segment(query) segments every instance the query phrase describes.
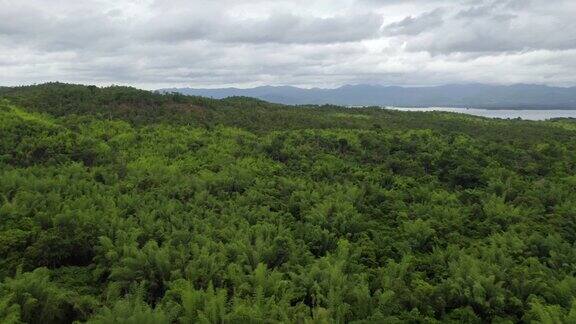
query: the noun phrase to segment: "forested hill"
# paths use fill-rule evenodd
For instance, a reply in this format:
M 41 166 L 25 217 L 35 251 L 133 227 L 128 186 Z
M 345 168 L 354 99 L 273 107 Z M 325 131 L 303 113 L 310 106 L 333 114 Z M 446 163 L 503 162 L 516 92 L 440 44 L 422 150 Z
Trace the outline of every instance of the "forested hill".
M 162 89 L 161 92 L 177 92 L 190 95 L 198 95 L 216 98 L 223 98 L 231 96 L 250 96 L 273 102 L 288 104 L 333 104 L 357 106 L 364 105 L 417 107 L 432 107 L 437 106 L 462 108 L 467 107 L 493 109 L 576 109 L 576 87 L 553 87 L 542 85 L 518 84 L 506 86 L 500 85 L 474 84 L 460 84 L 426 87 L 412 87 L 365 85 L 347 85 L 332 89 L 313 88 L 309 89 L 289 86 L 264 86 L 244 89 L 236 88 L 206 89 L 182 88 Z
M 576 128 L 571 120 L 540 122 L 488 119 L 448 113 L 412 113 L 371 108 L 355 109 L 332 106 L 283 106 L 241 96 L 220 100 L 174 94 L 163 95 L 125 87 L 99 87 L 55 83 L 17 88 L 0 88 L 0 323 L 300 323 L 514 323 L 519 322 L 576 323 Z

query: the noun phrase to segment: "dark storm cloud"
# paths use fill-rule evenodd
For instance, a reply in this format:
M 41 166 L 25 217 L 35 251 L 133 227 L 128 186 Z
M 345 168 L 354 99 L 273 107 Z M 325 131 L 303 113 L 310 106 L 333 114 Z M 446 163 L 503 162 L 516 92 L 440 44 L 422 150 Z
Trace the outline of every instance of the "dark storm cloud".
M 574 33 L 568 31 L 576 31 L 576 21 L 572 18 L 576 10 L 576 2 L 559 0 L 553 3 L 544 1 L 525 1 L 525 5 L 532 2 L 532 6 L 519 6 L 517 1 L 482 1 L 475 5 L 444 14 L 442 27 L 422 37 L 405 37 L 409 50 L 424 51 L 436 54 L 443 54 L 459 52 L 486 52 L 490 53 L 519 51 L 542 50 L 564 50 L 576 48 L 576 38 Z M 409 27 L 411 22 L 418 26 L 418 19 L 409 17 L 404 20 L 395 24 L 400 24 L 405 21 Z M 422 21 L 423 26 L 426 21 L 426 15 L 421 15 Z
M 208 40 L 227 43 L 325 43 L 357 41 L 377 37 L 382 21 L 382 16 L 373 14 L 366 14 L 346 16 L 340 16 L 324 18 L 320 17 L 300 16 L 289 13 L 274 13 L 267 17 L 256 19 L 231 19 L 227 22 L 204 18 L 187 20 L 183 17 L 177 22 L 166 23 L 166 16 L 156 24 L 154 20 L 149 23 L 150 26 L 162 26 L 149 32 L 153 39 L 164 41 Z
M 415 17 L 409 16 L 398 22 L 392 23 L 386 26 L 385 29 L 388 34 L 395 35 L 417 35 L 423 32 L 430 32 L 437 27 L 443 24 L 443 20 L 444 10 L 440 9 L 436 9 L 432 11 L 425 13 Z
M 13 6 L 4 6 L 0 13 L 0 37 L 8 40 L 14 45 L 24 45 L 37 48 L 46 51 L 79 50 L 90 48 L 95 48 L 104 50 L 115 47 L 123 38 L 119 26 L 108 12 L 93 12 L 85 10 L 77 10 L 64 14 L 57 12 L 42 11 L 41 7 L 22 4 L 17 4 Z

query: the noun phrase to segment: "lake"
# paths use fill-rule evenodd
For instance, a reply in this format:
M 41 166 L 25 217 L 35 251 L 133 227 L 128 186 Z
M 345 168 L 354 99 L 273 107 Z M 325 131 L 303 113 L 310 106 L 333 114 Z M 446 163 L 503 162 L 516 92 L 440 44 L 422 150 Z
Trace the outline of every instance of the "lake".
M 424 108 L 407 108 L 386 106 L 385 109 L 391 109 L 405 111 L 438 111 L 460 113 L 492 118 L 510 119 L 519 118 L 526 120 L 544 120 L 554 118 L 569 117 L 576 118 L 576 110 L 499 110 L 487 109 L 465 108 L 432 107 Z

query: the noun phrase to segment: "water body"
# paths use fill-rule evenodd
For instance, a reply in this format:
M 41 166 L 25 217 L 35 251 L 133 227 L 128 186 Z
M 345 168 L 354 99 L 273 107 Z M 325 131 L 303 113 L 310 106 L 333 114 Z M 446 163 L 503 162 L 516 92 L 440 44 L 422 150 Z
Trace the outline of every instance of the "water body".
M 465 108 L 432 107 L 426 108 L 414 108 L 392 107 L 388 106 L 384 109 L 391 109 L 405 111 L 439 111 L 461 113 L 492 118 L 511 119 L 520 118 L 526 120 L 545 120 L 553 118 L 565 118 L 567 117 L 576 118 L 576 110 L 495 110 L 487 109 Z

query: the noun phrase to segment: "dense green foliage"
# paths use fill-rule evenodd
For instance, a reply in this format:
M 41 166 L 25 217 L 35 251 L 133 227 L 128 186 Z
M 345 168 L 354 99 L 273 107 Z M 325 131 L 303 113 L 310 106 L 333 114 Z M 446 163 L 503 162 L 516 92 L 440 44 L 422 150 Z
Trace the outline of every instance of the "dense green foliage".
M 576 130 L 572 121 L 536 122 L 494 120 L 443 113 L 417 113 L 332 107 L 283 107 L 248 98 L 211 99 L 170 94 L 163 95 L 122 87 L 101 88 L 59 84 L 0 89 L 0 149 L 0 323 L 57 323 L 77 321 L 96 323 L 239 323 L 450 322 L 455 323 L 512 322 L 576 323 Z

